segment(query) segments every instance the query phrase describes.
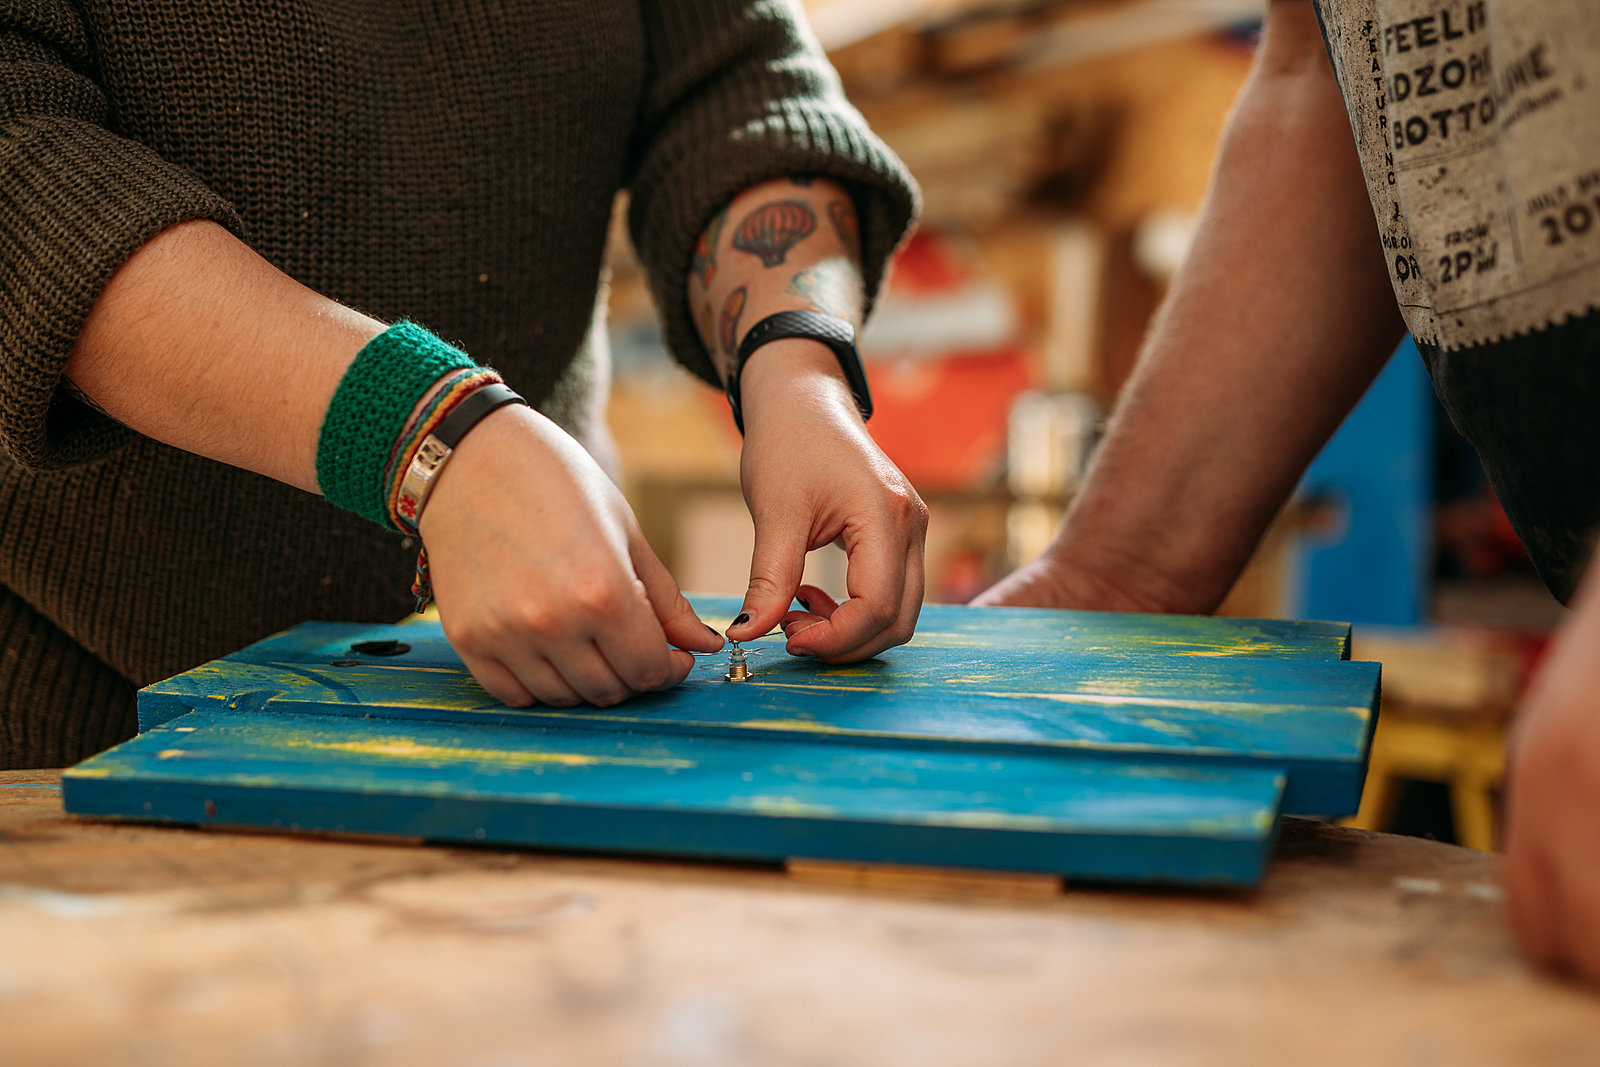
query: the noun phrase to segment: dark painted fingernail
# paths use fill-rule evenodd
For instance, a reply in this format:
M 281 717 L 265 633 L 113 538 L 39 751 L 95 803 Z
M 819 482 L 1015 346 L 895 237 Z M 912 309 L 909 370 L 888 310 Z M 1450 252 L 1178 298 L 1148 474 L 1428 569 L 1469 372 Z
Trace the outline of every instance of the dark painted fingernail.
M 723 639 L 723 634 L 718 631 L 713 627 L 705 623 L 705 627 L 711 634 L 719 639 Z
M 750 621 L 750 616 L 747 612 L 743 612 L 734 619 L 732 625 L 737 626 L 742 625 Z
M 815 654 L 808 650 L 795 650 L 792 654 L 799 657 L 811 657 Z
M 805 610 L 810 611 L 809 603 L 805 597 L 796 597 L 797 600 Z

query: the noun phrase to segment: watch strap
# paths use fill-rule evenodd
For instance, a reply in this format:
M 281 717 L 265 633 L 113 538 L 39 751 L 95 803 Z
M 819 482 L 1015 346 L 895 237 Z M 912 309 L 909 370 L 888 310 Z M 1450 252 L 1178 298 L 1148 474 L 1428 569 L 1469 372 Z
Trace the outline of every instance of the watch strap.
M 494 383 L 477 390 L 462 400 L 433 431 L 432 436 L 448 448 L 456 447 L 468 431 L 486 416 L 501 407 L 514 403 L 526 403 L 525 399 L 510 387 L 502 383 Z
M 864 367 L 854 342 L 855 329 L 848 321 L 819 312 L 793 310 L 775 313 L 760 320 L 747 332 L 738 349 L 726 386 L 726 395 L 739 432 L 744 433 L 740 385 L 742 371 L 747 361 L 761 346 L 779 339 L 800 338 L 818 341 L 829 347 L 838 361 L 863 419 L 871 418 L 873 405 Z

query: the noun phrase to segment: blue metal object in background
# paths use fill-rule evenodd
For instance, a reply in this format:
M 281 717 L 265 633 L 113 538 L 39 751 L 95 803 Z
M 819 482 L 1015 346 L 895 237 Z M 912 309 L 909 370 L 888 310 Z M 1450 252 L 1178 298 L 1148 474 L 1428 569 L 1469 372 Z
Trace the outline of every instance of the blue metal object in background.
M 1301 495 L 1326 502 L 1334 515 L 1325 527 L 1304 534 L 1294 557 L 1289 610 L 1290 615 L 1370 624 L 1413 625 L 1424 621 L 1432 548 L 1434 402 L 1428 374 L 1409 336 L 1308 470 L 1300 486 Z

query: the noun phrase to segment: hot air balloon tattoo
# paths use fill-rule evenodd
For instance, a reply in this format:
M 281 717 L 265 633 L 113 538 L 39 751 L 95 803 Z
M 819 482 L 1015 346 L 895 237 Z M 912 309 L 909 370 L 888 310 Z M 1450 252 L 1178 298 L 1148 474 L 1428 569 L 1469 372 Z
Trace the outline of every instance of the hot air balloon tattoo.
M 691 272 L 699 276 L 702 286 L 709 286 L 716 273 L 716 258 L 717 244 L 727 216 L 727 210 L 725 206 L 713 216 L 698 238 L 692 254 Z
M 732 242 L 735 249 L 760 257 L 764 267 L 770 268 L 784 263 L 788 250 L 812 234 L 816 227 L 816 215 L 806 202 L 795 200 L 782 200 L 763 205 L 746 216 L 735 231 Z
M 838 236 L 845 247 L 853 252 L 859 250 L 859 225 L 853 205 L 844 200 L 831 200 L 828 204 L 829 217 Z
M 730 292 L 723 305 L 720 322 L 720 339 L 723 350 L 730 355 L 734 355 L 736 348 L 738 323 L 745 306 L 747 295 L 746 287 L 742 286 Z

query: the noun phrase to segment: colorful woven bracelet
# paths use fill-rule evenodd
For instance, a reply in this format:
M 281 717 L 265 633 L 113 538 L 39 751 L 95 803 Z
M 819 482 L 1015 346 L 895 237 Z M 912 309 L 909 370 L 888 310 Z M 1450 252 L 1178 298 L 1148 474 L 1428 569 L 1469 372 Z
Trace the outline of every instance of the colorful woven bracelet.
M 451 390 L 458 398 L 431 406 L 433 415 L 417 420 L 415 450 L 408 450 L 408 461 L 395 490 L 391 505 L 393 520 L 403 529 L 415 532 L 437 476 L 465 435 L 485 417 L 508 404 L 527 404 L 523 398 L 501 382 L 492 373 L 475 382 L 463 380 Z M 423 612 L 433 596 L 427 550 L 424 544 L 419 550 L 412 589 L 417 613 Z
M 393 484 L 393 473 L 396 467 L 402 465 L 414 449 L 417 440 L 416 431 L 421 424 L 428 420 L 446 398 L 453 387 L 462 381 L 486 371 L 486 369 L 474 366 L 453 371 L 436 384 L 435 391 L 424 407 L 412 416 L 395 440 L 384 469 L 383 482 L 386 488 L 386 499 Z
M 384 470 L 383 480 L 387 513 L 391 521 L 404 530 L 408 530 L 407 524 L 397 520 L 395 502 L 407 468 L 421 443 L 432 430 L 463 398 L 484 385 L 501 381 L 500 376 L 488 368 L 472 367 L 453 372 L 442 380 L 427 403 L 408 423 L 394 443 Z
M 423 499 L 414 492 L 408 496 L 405 492 L 408 476 L 426 442 L 464 401 L 489 385 L 502 384 L 501 376 L 486 367 L 459 372 L 445 381 L 426 407 L 412 423 L 397 444 L 386 474 L 387 487 L 386 502 L 389 519 L 404 532 L 415 533 Z
M 360 350 L 341 380 L 320 428 L 316 464 L 318 485 L 328 501 L 387 527 L 392 525 L 387 506 L 385 472 L 393 446 L 410 420 L 419 399 L 447 373 L 475 366 L 468 356 L 416 324 L 402 321 L 371 340 Z

